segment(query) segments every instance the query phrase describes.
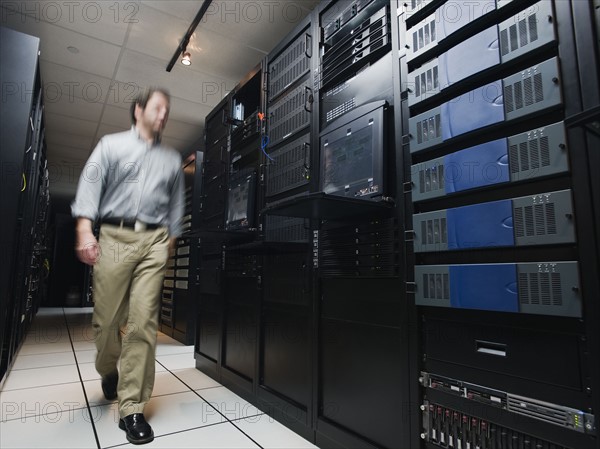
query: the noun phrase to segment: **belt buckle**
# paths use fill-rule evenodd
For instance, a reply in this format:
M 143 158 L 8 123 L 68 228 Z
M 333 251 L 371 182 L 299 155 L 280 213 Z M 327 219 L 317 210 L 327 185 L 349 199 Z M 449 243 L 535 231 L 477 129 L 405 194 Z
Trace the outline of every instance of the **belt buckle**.
M 147 228 L 147 227 L 146 223 L 136 220 L 134 224 L 134 231 L 138 232 L 142 232 L 146 230 Z

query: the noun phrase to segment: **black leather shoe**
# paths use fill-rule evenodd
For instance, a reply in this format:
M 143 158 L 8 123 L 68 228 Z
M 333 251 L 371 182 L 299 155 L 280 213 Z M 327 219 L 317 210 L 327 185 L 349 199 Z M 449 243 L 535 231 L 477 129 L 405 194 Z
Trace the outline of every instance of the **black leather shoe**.
M 118 371 L 102 377 L 101 385 L 104 395 L 107 400 L 112 400 L 117 398 Z
M 153 441 L 154 437 L 153 431 L 150 425 L 146 421 L 142 413 L 134 413 L 136 414 L 129 415 L 119 420 L 119 428 L 126 431 L 126 437 L 129 442 L 133 444 L 144 444 Z

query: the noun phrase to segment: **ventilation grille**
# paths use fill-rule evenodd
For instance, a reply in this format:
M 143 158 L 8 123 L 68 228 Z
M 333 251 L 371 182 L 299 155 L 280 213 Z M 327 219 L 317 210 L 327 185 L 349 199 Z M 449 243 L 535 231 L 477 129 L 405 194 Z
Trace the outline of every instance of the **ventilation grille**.
M 557 234 L 555 203 L 545 203 L 543 204 L 538 204 L 521 207 L 515 207 L 513 212 L 514 220 L 515 235 L 517 238 L 522 237 L 542 236 L 547 235 L 553 235 Z
M 412 33 L 413 48 L 412 46 L 413 54 L 425 47 L 436 41 L 436 29 L 435 18 L 432 19 L 419 28 L 415 29 Z
M 267 215 L 265 225 L 265 240 L 273 242 L 307 242 L 309 238 L 309 229 L 303 218 L 284 217 Z
M 309 139 L 309 135 L 307 134 L 272 152 L 271 156 L 274 161 L 267 166 L 266 189 L 266 196 L 270 197 L 295 188 L 304 185 L 308 183 L 308 167 L 310 159 L 310 146 L 306 144 Z
M 519 273 L 519 280 L 518 284 L 519 294 L 519 300 L 521 304 L 549 306 L 562 306 L 563 302 L 562 291 L 562 286 L 560 273 Z
M 518 173 L 523 171 L 539 169 L 540 168 L 550 166 L 550 151 L 549 138 L 546 136 L 517 144 L 511 145 L 509 149 L 510 161 L 509 160 L 511 173 Z
M 350 99 L 339 105 L 330 111 L 327 112 L 326 117 L 326 121 L 328 122 L 342 115 L 351 110 L 355 108 L 355 99 L 354 97 Z
M 306 46 L 307 42 L 306 35 L 302 34 L 278 57 L 270 64 L 269 85 L 269 98 L 272 99 L 305 74 L 309 70 L 310 60 L 306 54 L 307 48 Z
M 569 414 L 560 406 L 554 406 L 551 404 L 542 404 L 521 398 L 514 398 L 509 395 L 507 399 L 507 409 L 511 412 L 530 417 L 553 424 L 567 427 L 570 420 Z
M 398 247 L 398 226 L 395 219 L 381 220 L 374 220 L 367 223 L 358 223 L 352 226 L 346 226 L 322 229 L 320 233 L 319 256 L 320 275 L 332 277 L 340 276 L 359 277 L 390 277 L 397 276 L 399 270 Z
M 310 113 L 305 109 L 306 103 L 306 86 L 302 85 L 295 89 L 272 106 L 270 113 L 270 129 L 269 134 L 270 140 L 270 144 L 273 145 L 283 140 L 295 132 L 309 125 L 310 121 Z
M 423 293 L 423 299 L 433 299 L 449 301 L 450 297 L 449 275 L 445 272 L 444 274 L 438 273 L 423 273 L 422 277 Z
M 325 98 L 331 96 L 339 94 L 341 92 L 350 86 L 350 82 L 348 82 L 352 80 L 348 80 L 335 86 L 326 92 L 325 97 Z
M 421 232 L 422 244 L 426 245 L 437 244 L 447 244 L 447 222 L 446 218 L 440 218 L 436 219 L 424 220 L 421 223 Z
M 439 113 L 433 116 L 421 121 L 417 122 L 417 143 L 421 144 L 441 137 L 441 117 Z
M 528 17 L 523 19 L 507 28 L 500 31 L 500 41 L 501 55 L 505 56 L 538 40 L 538 14 L 534 13 Z
M 415 76 L 415 98 L 420 99 L 422 95 L 425 99 L 427 93 L 432 92 L 436 92 L 439 88 L 439 70 L 437 65 L 422 73 Z
M 513 84 L 505 86 L 504 91 L 504 96 L 505 112 L 509 113 L 540 102 L 544 100 L 542 73 L 537 73 Z
M 440 165 L 424 169 L 419 171 L 419 192 L 422 193 L 441 190 L 444 191 L 445 189 L 444 170 L 444 165 Z

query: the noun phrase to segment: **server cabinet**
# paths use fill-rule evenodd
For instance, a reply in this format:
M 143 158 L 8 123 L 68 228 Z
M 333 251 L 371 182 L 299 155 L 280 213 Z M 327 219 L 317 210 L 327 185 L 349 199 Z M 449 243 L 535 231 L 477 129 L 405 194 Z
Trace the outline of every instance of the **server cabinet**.
M 198 303 L 196 321 L 195 357 L 197 368 L 208 374 L 214 378 L 220 380 L 221 344 L 222 335 L 223 305 L 223 266 L 222 262 L 223 252 L 222 241 L 214 239 L 209 236 L 200 238 L 198 254 L 199 266 L 199 274 L 198 295 L 196 299 Z
M 312 423 L 311 366 L 312 317 L 311 312 L 311 275 L 309 265 L 309 251 L 310 221 L 302 217 L 266 215 L 263 210 L 260 217 L 262 229 L 261 282 L 260 318 L 258 331 L 257 376 L 256 396 L 259 406 L 267 409 L 269 413 L 309 440 L 313 439 Z M 307 196 L 312 179 L 314 150 L 313 138 L 314 102 L 314 83 L 315 43 L 318 38 L 315 33 L 313 13 L 298 24 L 294 30 L 272 50 L 266 59 L 265 90 L 266 133 L 261 158 L 261 185 L 266 209 L 293 198 Z
M 174 255 L 168 260 L 162 294 L 160 320 L 160 330 L 166 334 L 185 344 L 193 344 L 195 337 L 195 328 L 197 311 L 199 274 L 201 263 L 198 252 L 199 240 L 194 234 L 200 229 L 202 192 L 202 173 L 203 153 L 199 151 L 193 151 L 183 162 L 182 170 L 185 182 L 185 201 L 184 214 L 182 222 L 182 236 L 177 241 Z
M 200 208 L 200 228 L 204 230 L 223 231 L 225 224 L 226 202 L 228 186 L 229 146 L 230 142 L 229 127 L 229 122 L 231 103 L 231 99 L 228 95 L 219 104 L 206 118 L 205 125 L 205 143 L 206 147 L 202 167 L 202 188 Z
M 3 191 L 1 206 L 4 216 L 1 223 L 2 265 L 0 280 L 0 381 L 4 379 L 12 364 L 27 329 L 37 310 L 44 288 L 45 252 L 45 235 L 49 197 L 48 188 L 48 176 L 44 135 L 43 96 L 38 64 L 39 39 L 0 26 L 0 49 L 2 64 L 0 75 L 5 94 L 2 103 L 2 153 L 1 158 Z
M 413 279 L 406 286 L 414 299 L 419 332 L 415 336 L 416 365 L 412 372 L 420 402 L 420 426 L 424 447 L 597 447 L 597 416 L 595 334 L 586 323 L 597 320 L 597 309 L 588 300 L 585 285 L 595 284 L 582 264 L 585 259 L 595 267 L 598 259 L 586 249 L 595 238 L 578 223 L 588 211 L 581 208 L 581 199 L 588 191 L 576 189 L 580 179 L 588 176 L 577 162 L 587 150 L 580 140 L 575 146 L 569 117 L 582 109 L 581 86 L 571 81 L 577 68 L 570 55 L 578 52 L 583 41 L 571 32 L 575 21 L 583 27 L 586 2 L 499 2 L 479 3 L 455 23 L 447 17 L 450 7 L 466 13 L 469 2 L 432 2 L 404 10 L 399 42 L 406 46 L 399 56 L 400 68 L 407 76 L 400 93 L 408 116 L 403 125 L 405 151 L 410 151 L 411 169 L 406 198 L 413 213 L 405 235 L 413 250 Z M 598 97 L 598 87 L 587 85 L 592 99 Z

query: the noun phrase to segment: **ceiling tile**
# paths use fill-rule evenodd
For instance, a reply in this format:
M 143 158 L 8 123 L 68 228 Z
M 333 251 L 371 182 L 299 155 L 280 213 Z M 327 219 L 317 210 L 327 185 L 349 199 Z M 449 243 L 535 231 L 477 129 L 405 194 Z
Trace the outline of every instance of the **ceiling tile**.
M 102 123 L 107 125 L 121 127 L 130 126 L 131 122 L 131 118 L 129 109 L 108 105 L 106 105 L 102 115 Z
M 187 22 L 189 26 L 202 6 L 204 0 L 142 0 L 140 4 L 144 7 L 150 7 L 157 10 L 171 15 Z M 187 26 L 183 31 L 182 36 L 187 30 Z
M 229 91 L 223 92 L 223 96 L 219 97 L 215 94 L 214 102 L 214 104 L 205 104 L 197 103 L 177 97 L 171 96 L 171 106 L 169 116 L 169 120 L 182 121 L 191 124 L 197 124 L 200 126 L 204 126 L 205 117 L 211 112 L 213 108 L 223 97 Z
M 219 102 L 226 90 L 231 90 L 237 83 L 233 80 L 211 76 L 181 67 L 175 66 L 171 72 L 166 72 L 163 61 L 126 49 L 120 64 L 116 79 L 125 86 L 131 87 L 131 93 L 136 87 L 139 89 L 146 86 L 157 85 L 167 88 L 173 96 L 185 98 L 198 103 L 213 106 Z M 121 102 L 131 101 L 131 97 L 120 97 Z
M 164 138 L 171 137 L 182 140 L 186 141 L 190 141 L 194 142 L 201 138 L 203 134 L 203 126 L 199 125 L 194 125 L 182 122 L 177 121 L 170 118 L 167 123 L 166 127 L 163 133 Z
M 137 1 L 115 2 L 84 2 L 66 1 L 62 2 L 52 1 L 35 1 L 30 0 L 18 2 L 5 2 L 5 16 L 7 17 L 22 13 L 18 20 L 22 22 L 29 23 L 35 26 L 42 21 L 64 28 L 98 39 L 104 40 L 114 44 L 121 45 L 125 36 L 128 24 L 136 21 L 140 5 Z
M 97 128 L 97 122 L 93 121 L 89 121 L 57 114 L 47 113 L 45 117 L 46 125 L 51 129 L 58 132 L 81 136 L 85 136 L 94 135 Z
M 5 17 L 7 22 L 3 24 L 22 32 L 40 38 L 40 48 L 41 52 L 40 59 L 102 76 L 111 78 L 121 50 L 119 46 L 107 43 L 46 22 L 22 21 L 17 18 L 23 15 L 16 14 Z M 78 54 L 71 53 L 66 47 L 73 46 L 79 50 Z
M 92 134 L 84 136 L 67 134 L 59 131 L 48 126 L 45 132 L 45 137 L 50 153 L 53 148 L 57 148 L 61 146 L 80 148 L 87 148 L 89 153 L 93 149 L 92 144 L 93 146 L 94 135 Z
M 44 100 L 46 114 L 58 114 L 61 116 L 65 116 L 77 118 L 88 121 L 98 121 L 101 116 L 103 107 L 102 103 L 96 102 L 92 102 L 70 95 L 63 95 L 59 96 L 55 99 L 47 95 Z
M 83 99 L 90 103 L 104 103 L 109 91 L 110 83 L 110 79 L 105 77 L 98 76 L 91 73 L 52 63 L 48 61 L 41 61 L 40 66 L 41 74 L 44 85 L 45 93 L 44 98 L 46 102 L 58 102 L 65 101 L 70 102 L 74 97 Z
M 167 65 L 179 43 L 189 27 L 190 21 L 182 20 L 142 4 L 139 11 L 139 20 L 132 26 L 126 46 L 129 49 L 155 57 L 163 61 L 163 70 Z

